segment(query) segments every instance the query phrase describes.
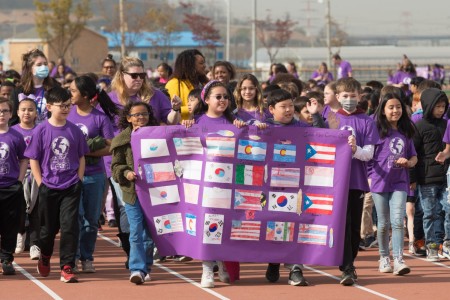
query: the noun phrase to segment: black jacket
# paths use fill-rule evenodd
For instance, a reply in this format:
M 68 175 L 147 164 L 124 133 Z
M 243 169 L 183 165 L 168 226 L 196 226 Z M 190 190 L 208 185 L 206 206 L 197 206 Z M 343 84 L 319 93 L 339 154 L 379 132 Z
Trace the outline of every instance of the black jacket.
M 446 173 L 449 166 L 449 159 L 443 165 L 435 161 L 436 154 L 445 149 L 445 144 L 443 138 L 447 125 L 447 121 L 442 118 L 437 118 L 433 117 L 433 110 L 437 103 L 441 101 L 445 101 L 445 111 L 450 103 L 445 93 L 438 89 L 434 88 L 430 88 L 422 92 L 421 101 L 423 112 L 423 119 L 416 123 L 417 129 L 413 138 L 414 144 L 417 154 L 418 162 L 414 169 L 411 169 L 410 175 L 411 175 L 410 181 L 413 183 L 416 182 L 420 185 L 427 184 L 446 184 Z

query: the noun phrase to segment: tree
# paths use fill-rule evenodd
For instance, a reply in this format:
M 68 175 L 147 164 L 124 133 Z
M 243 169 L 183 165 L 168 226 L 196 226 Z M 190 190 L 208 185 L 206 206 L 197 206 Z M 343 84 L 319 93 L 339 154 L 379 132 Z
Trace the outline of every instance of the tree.
M 40 37 L 48 43 L 51 49 L 55 52 L 58 57 L 64 57 L 66 53 L 75 40 L 79 37 L 80 33 L 85 26 L 87 21 L 92 17 L 89 0 L 80 0 L 79 3 L 73 6 L 73 0 L 51 0 L 46 2 L 34 0 L 34 3 L 37 9 L 35 21 L 37 31 Z
M 330 25 L 330 46 L 333 47 L 337 47 L 339 48 L 343 46 L 348 44 L 348 35 L 345 31 L 341 29 L 339 25 L 335 20 L 331 20 Z M 320 45 L 325 46 L 326 46 L 326 29 L 324 26 L 319 32 L 318 37 L 318 41 Z
M 267 16 L 265 20 L 255 20 L 256 32 L 258 40 L 263 46 L 267 51 L 271 65 L 274 62 L 280 48 L 285 47 L 289 41 L 293 31 L 293 27 L 298 23 L 291 20 L 289 14 L 287 14 L 284 20 L 278 19 L 274 22 L 272 20 L 270 15 Z

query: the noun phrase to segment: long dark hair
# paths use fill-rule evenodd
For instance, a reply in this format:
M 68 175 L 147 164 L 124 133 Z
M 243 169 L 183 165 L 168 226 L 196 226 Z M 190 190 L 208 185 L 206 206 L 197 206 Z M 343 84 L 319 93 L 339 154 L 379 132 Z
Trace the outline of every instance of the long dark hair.
M 23 88 L 23 92 L 26 94 L 30 94 L 34 93 L 34 88 L 33 73 L 32 68 L 36 59 L 39 57 L 43 57 L 46 61 L 47 59 L 45 55 L 40 49 L 34 49 L 22 55 L 22 74 L 20 84 Z M 45 92 L 57 84 L 50 76 L 51 69 L 49 71 L 49 75 L 43 80 L 43 85 Z
M 108 117 L 114 123 L 114 117 L 120 113 L 115 103 L 113 102 L 105 91 L 97 88 L 95 81 L 91 77 L 87 75 L 83 75 L 75 78 L 74 82 L 81 95 L 86 97 L 90 100 L 96 97 L 99 104 L 103 111 Z
M 189 49 L 180 53 L 177 57 L 175 61 L 173 73 L 171 78 L 176 78 L 179 80 L 187 80 L 196 87 L 200 84 L 206 84 L 208 81 L 206 75 L 199 75 L 195 69 L 195 63 L 196 61 L 195 56 L 198 55 L 202 56 L 204 59 L 204 56 L 199 50 L 195 49 Z
M 127 128 L 132 126 L 132 125 L 128 120 L 129 115 L 133 107 L 139 106 L 143 106 L 146 107 L 149 114 L 149 120 L 146 126 L 157 126 L 159 125 L 154 116 L 152 107 L 148 104 L 144 102 L 128 102 L 124 107 L 120 114 L 119 122 L 118 123 L 118 127 L 123 130 Z
M 392 128 L 385 115 L 384 110 L 387 102 L 391 99 L 396 99 L 400 102 L 402 109 L 402 114 L 397 124 L 398 130 L 408 138 L 412 138 L 415 131 L 415 127 L 413 123 L 410 119 L 407 112 L 405 104 L 396 93 L 387 93 L 382 97 L 375 113 L 376 115 L 376 124 L 380 137 L 384 138 L 388 136 Z

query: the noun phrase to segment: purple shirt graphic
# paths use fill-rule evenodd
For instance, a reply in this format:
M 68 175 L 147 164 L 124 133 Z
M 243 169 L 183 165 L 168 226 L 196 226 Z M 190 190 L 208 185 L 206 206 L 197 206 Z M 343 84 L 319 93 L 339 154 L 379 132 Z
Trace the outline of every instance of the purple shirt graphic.
M 80 158 L 90 151 L 89 150 L 82 131 L 74 124 L 69 121 L 62 127 L 56 127 L 52 125 L 46 120 L 35 128 L 34 135 L 29 145 L 25 151 L 25 156 L 31 159 L 39 161 L 42 175 L 42 181 L 47 187 L 57 190 L 63 190 L 78 182 L 80 180 L 77 173 L 79 166 Z
M 78 126 L 81 130 L 84 136 L 86 141 L 95 137 L 100 136 L 106 139 L 112 139 L 114 136 L 113 128 L 111 123 L 107 116 L 103 113 L 94 108 L 89 115 L 81 116 L 77 111 L 76 107 L 71 109 L 71 110 L 68 116 L 68 120 Z M 86 164 L 85 175 L 92 175 L 102 173 L 104 172 L 104 165 L 101 159 L 95 164 Z
M 337 79 L 346 78 L 350 77 L 349 76 L 348 73 L 352 72 L 352 68 L 350 63 L 348 61 L 342 60 L 340 64 L 339 65 L 337 73 Z
M 25 143 L 21 134 L 14 129 L 10 128 L 7 133 L 0 133 L 0 188 L 8 187 L 14 184 L 18 181 L 19 171 L 20 173 L 19 160 L 27 158 L 23 155 L 26 148 Z
M 391 130 L 390 135 L 378 141 L 375 147 L 374 156 L 371 162 L 371 173 L 370 171 L 371 184 L 370 191 L 378 193 L 401 191 L 409 193 L 410 188 L 409 173 L 407 168 L 401 167 L 396 164 L 397 159 L 401 158 L 401 157 L 409 159 L 417 154 L 412 141 L 396 130 Z

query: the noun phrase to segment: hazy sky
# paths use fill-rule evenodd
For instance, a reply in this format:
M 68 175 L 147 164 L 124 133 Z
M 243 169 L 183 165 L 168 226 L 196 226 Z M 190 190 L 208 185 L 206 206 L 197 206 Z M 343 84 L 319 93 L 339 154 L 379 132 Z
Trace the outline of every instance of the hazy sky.
M 371 34 L 396 35 L 414 34 L 429 35 L 450 35 L 450 0 L 444 0 L 331 0 L 331 17 L 336 20 L 344 30 L 351 34 L 360 35 Z M 326 0 L 322 0 L 322 4 L 317 0 L 257 0 L 258 19 L 264 19 L 269 10 L 274 17 L 283 16 L 289 11 L 292 19 L 296 20 L 305 30 L 309 29 L 314 34 L 324 25 L 325 6 Z M 253 0 L 194 0 L 190 0 L 207 4 L 212 2 L 219 3 L 225 3 L 231 1 L 231 5 L 233 17 L 251 18 Z

